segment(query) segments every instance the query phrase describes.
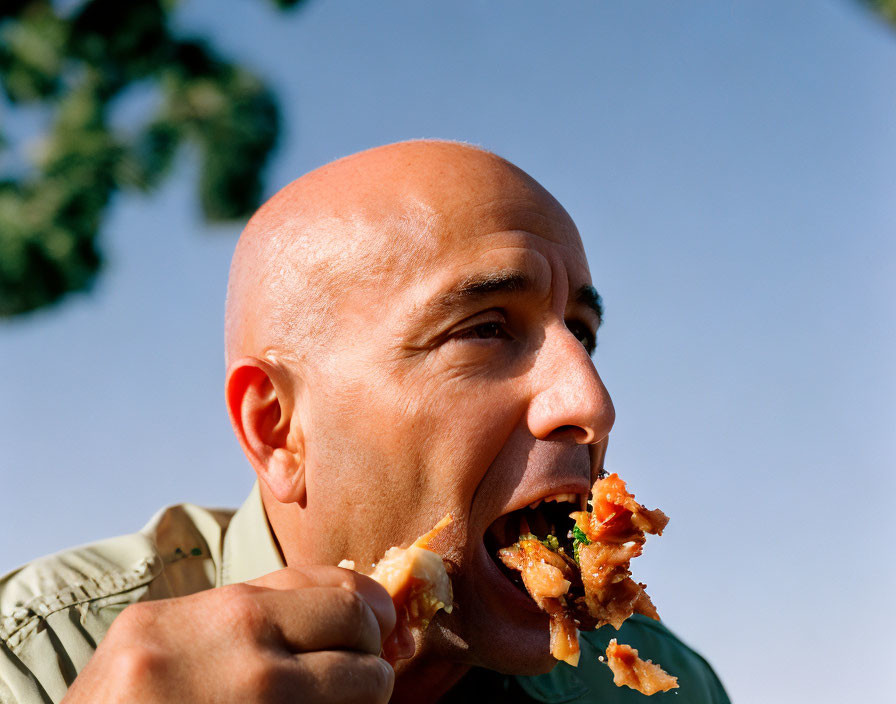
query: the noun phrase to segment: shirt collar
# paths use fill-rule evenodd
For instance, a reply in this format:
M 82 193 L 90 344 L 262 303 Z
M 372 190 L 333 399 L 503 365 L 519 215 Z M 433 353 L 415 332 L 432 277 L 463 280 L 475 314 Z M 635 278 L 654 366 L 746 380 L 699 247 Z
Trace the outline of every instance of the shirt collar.
M 220 584 L 225 585 L 252 580 L 285 567 L 268 521 L 260 493 L 258 482 L 256 481 L 250 494 L 239 510 L 234 515 L 225 533 Z

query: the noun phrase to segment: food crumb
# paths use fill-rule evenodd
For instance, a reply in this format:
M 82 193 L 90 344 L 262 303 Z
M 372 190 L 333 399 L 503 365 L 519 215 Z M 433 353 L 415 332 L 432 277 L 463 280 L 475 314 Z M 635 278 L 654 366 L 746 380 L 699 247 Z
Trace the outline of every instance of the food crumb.
M 664 692 L 679 687 L 677 678 L 668 674 L 659 666 L 648 660 L 642 660 L 639 656 L 637 650 L 625 644 L 618 644 L 615 638 L 610 641 L 606 651 L 607 663 L 614 675 L 614 684 L 634 689 L 648 696 L 660 691 Z

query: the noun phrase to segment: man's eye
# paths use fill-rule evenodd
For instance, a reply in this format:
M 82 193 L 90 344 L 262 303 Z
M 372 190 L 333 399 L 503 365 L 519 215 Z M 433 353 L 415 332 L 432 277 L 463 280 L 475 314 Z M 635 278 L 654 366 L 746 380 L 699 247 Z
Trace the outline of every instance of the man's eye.
M 503 324 L 498 322 L 484 322 L 466 329 L 457 334 L 456 337 L 462 339 L 496 339 L 500 338 L 505 339 L 510 337 L 504 328 Z
M 577 322 L 572 321 L 567 324 L 568 329 L 573 333 L 587 351 L 589 355 L 593 354 L 597 345 L 595 336 L 587 325 Z

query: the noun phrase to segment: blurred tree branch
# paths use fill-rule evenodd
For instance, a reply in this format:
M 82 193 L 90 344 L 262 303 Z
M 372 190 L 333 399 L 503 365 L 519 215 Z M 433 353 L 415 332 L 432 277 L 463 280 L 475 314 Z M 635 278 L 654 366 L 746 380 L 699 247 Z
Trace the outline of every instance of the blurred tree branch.
M 62 14 L 50 0 L 1 0 L 0 5 L 0 83 L 9 111 L 38 108 L 51 116 L 49 131 L 42 137 L 21 176 L 11 168 L 0 174 L 0 316 L 13 316 L 48 306 L 69 292 L 88 289 L 102 265 L 97 237 L 104 213 L 116 191 L 127 188 L 150 192 L 167 176 L 179 146 L 190 141 L 200 157 L 199 195 L 203 212 L 211 221 L 245 217 L 258 206 L 262 191 L 262 170 L 279 134 L 279 114 L 275 97 L 257 76 L 220 56 L 204 39 L 174 36 L 167 22 L 177 0 L 84 0 Z M 125 134 L 110 125 L 109 117 L 116 98 L 134 85 L 151 86 L 159 95 L 159 109 L 134 131 Z M 0 157 L 8 156 L 17 145 L 0 132 Z M 304 0 L 267 0 L 280 9 L 294 8 Z
M 877 11 L 895 27 L 896 27 L 896 0 L 860 0 L 864 4 L 869 6 Z

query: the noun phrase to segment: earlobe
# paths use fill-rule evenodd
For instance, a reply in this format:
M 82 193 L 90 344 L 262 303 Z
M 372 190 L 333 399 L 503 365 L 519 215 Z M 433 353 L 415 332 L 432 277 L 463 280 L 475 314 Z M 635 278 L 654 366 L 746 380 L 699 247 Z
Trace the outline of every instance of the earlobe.
M 273 452 L 266 471 L 260 478 L 264 481 L 275 498 L 282 503 L 304 503 L 305 487 L 304 459 L 300 450 L 290 451 L 283 448 L 277 448 Z
M 294 425 L 292 388 L 287 371 L 264 359 L 245 357 L 234 363 L 228 374 L 226 389 L 226 399 L 231 422 L 237 438 L 260 480 L 264 482 L 276 499 L 282 503 L 304 503 L 305 487 L 304 447 L 300 428 Z

